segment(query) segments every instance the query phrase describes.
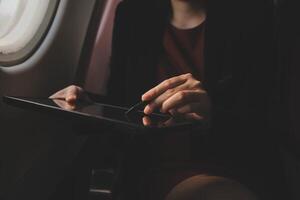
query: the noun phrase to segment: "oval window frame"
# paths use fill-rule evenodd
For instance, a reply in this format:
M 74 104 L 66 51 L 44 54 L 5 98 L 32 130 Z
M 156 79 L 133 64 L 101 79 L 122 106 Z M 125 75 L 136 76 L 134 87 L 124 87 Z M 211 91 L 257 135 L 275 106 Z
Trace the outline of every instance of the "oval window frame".
M 6 54 L 0 53 L 0 67 L 9 67 L 20 64 L 24 62 L 32 56 L 38 49 L 41 44 L 45 38 L 50 28 L 53 21 L 59 5 L 60 0 L 51 0 L 49 3 L 48 9 L 46 13 L 42 23 L 39 27 L 33 38 L 31 39 L 25 47 L 14 53 Z

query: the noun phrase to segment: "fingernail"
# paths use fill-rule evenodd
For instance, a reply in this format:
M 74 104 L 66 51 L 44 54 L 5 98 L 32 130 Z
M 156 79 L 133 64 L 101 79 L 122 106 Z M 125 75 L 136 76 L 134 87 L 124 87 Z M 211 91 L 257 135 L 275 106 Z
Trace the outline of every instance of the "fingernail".
M 73 102 L 78 98 L 75 96 L 70 96 L 66 98 L 66 101 L 69 102 Z
M 148 96 L 144 94 L 143 96 L 142 94 L 142 101 L 147 101 Z
M 151 110 L 150 106 L 147 105 L 144 110 L 144 113 L 147 114 L 151 114 L 152 110 Z

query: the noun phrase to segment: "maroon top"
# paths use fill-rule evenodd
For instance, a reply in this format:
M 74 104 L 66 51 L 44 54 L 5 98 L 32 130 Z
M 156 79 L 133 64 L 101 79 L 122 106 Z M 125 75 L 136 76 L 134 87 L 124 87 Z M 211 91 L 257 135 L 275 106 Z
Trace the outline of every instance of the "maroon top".
M 192 73 L 197 80 L 203 81 L 204 77 L 204 32 L 205 25 L 202 24 L 194 28 L 185 30 L 176 28 L 172 25 L 168 25 L 165 30 L 163 42 L 164 50 L 157 68 L 157 74 L 158 82 L 162 82 L 162 81 L 175 76 L 187 73 Z M 198 165 L 196 170 L 191 170 L 177 171 L 160 174 L 159 179 L 155 180 L 156 177 L 150 177 L 157 183 L 153 190 L 158 190 L 152 195 L 161 195 L 161 199 L 176 185 L 187 178 L 191 177 L 195 175 L 207 173 L 204 166 L 200 169 Z M 172 156 L 167 153 L 164 147 L 167 146 L 180 146 L 179 150 L 175 152 L 172 148 L 173 155 L 184 160 L 185 164 L 190 162 L 192 158 L 187 157 L 188 153 L 183 150 L 189 151 L 190 145 L 190 141 L 186 138 L 187 135 L 174 136 L 174 133 L 168 137 L 168 136 L 162 140 L 161 147 L 157 148 L 164 152 L 164 154 L 169 160 Z M 193 164 L 191 168 L 195 167 Z
M 169 24 L 166 28 L 163 41 L 164 51 L 160 58 L 160 62 L 158 66 L 157 73 L 158 81 L 160 82 L 171 77 L 187 73 L 192 73 L 197 80 L 203 81 L 204 77 L 204 24 L 203 24 L 191 29 L 179 29 Z

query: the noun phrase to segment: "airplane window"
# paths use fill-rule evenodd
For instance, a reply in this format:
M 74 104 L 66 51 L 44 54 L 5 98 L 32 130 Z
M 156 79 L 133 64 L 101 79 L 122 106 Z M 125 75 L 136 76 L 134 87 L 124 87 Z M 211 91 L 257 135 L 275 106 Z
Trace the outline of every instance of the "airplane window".
M 0 65 L 10 65 L 15 64 L 24 60 L 29 55 L 40 40 L 47 29 L 47 25 L 51 20 L 54 10 L 55 10 L 57 1 L 49 0 L 0 0 Z

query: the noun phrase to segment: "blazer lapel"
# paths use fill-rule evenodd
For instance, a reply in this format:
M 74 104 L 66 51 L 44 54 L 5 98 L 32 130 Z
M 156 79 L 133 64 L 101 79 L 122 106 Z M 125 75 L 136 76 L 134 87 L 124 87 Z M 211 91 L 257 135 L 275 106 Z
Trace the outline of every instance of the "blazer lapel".
M 205 48 L 204 52 L 205 64 L 205 73 L 204 86 L 209 90 L 213 90 L 217 87 L 219 83 L 222 83 L 222 79 L 225 78 L 222 73 L 222 69 L 224 66 L 224 54 L 223 54 L 225 46 L 224 36 L 223 34 L 224 30 L 221 30 L 219 26 L 218 27 L 219 22 L 216 21 L 213 17 L 209 16 L 207 19 L 205 30 Z
M 154 19 L 149 19 L 144 21 L 142 25 L 138 27 L 140 29 L 134 32 L 140 33 L 132 38 L 134 46 L 130 47 L 135 49 L 133 54 L 135 55 L 130 56 L 131 60 L 129 61 L 130 65 L 127 69 L 130 79 L 128 79 L 128 89 L 132 95 L 129 98 L 131 102 L 133 99 L 136 101 L 140 99 L 140 96 L 136 96 L 136 94 L 141 95 L 153 87 L 157 84 L 156 79 L 156 66 L 158 65 L 159 57 L 161 53 L 163 48 L 162 43 L 164 27 L 165 27 L 165 22 L 161 20 L 161 18 L 157 17 Z

